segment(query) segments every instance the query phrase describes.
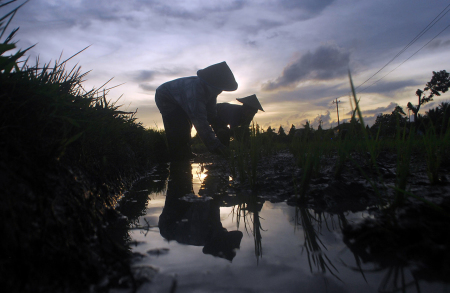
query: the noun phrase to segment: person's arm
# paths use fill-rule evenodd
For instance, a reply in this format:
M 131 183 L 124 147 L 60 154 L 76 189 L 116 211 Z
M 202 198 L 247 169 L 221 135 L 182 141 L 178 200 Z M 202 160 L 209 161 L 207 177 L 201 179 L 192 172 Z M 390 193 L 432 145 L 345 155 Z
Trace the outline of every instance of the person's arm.
M 186 111 L 189 117 L 201 139 L 210 152 L 217 153 L 222 153 L 226 147 L 219 141 L 210 125 L 208 121 L 208 112 L 214 116 L 215 106 L 217 96 L 213 96 L 208 92 L 200 81 L 194 83 L 192 88 L 186 92 L 187 98 L 190 102 L 188 111 Z

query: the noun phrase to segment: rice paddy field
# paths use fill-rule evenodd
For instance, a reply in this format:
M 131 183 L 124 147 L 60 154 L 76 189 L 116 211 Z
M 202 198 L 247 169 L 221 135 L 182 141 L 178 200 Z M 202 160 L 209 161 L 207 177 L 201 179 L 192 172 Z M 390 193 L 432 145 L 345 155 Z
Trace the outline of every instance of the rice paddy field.
M 121 111 L 120 102 L 108 100 L 108 86 L 87 90 L 82 86 L 85 75 L 78 67 L 66 68 L 66 59 L 50 64 L 32 64 L 24 60 L 27 50 L 17 50 L 13 41 L 15 30 L 0 43 L 0 176 L 1 180 L 0 209 L 0 288 L 6 292 L 366 292 L 448 292 L 450 229 L 450 106 L 445 102 L 410 122 L 401 108 L 380 116 L 372 127 L 365 125 L 349 73 L 349 87 L 354 107 L 351 121 L 333 129 L 314 129 L 307 123 L 300 129 L 291 128 L 288 134 L 283 131 L 263 130 L 255 121 L 243 139 L 233 139 L 230 144 L 230 156 L 223 157 L 207 154 L 201 142 L 194 138 L 192 148 L 198 155 L 196 159 L 169 163 L 164 130 L 145 128 L 135 117 L 136 112 Z M 446 92 L 448 88 L 448 74 L 443 70 L 438 73 L 447 83 L 436 92 Z
M 165 165 L 129 193 L 119 210 L 129 218 L 127 240 L 132 246 L 133 258 L 132 268 L 142 281 L 137 292 L 230 292 L 296 292 L 300 290 L 326 292 L 448 292 L 449 204 L 448 133 L 437 134 L 433 127 L 423 134 L 407 128 L 414 128 L 414 124 L 396 128 L 397 132 L 389 137 L 368 131 L 355 120 L 348 126 L 345 138 L 328 131 L 307 129 L 308 135 L 285 137 L 260 130 L 258 125 L 252 125 L 249 141 L 231 141 L 232 156 L 227 159 L 201 154 L 194 161 Z M 132 215 L 127 208 L 132 205 L 139 216 Z
M 128 218 L 128 230 L 122 229 L 124 238 L 131 246 L 133 255 L 131 266 L 139 284 L 137 292 L 295 292 L 301 290 L 323 292 L 446 292 L 449 288 L 447 281 L 448 248 L 446 248 L 448 220 L 444 214 L 436 215 L 437 211 L 410 199 L 394 212 L 387 211 L 361 176 L 350 182 L 336 182 L 325 174 L 312 179 L 305 200 L 299 200 L 289 175 L 300 171 L 292 162 L 294 157 L 288 152 L 278 152 L 262 162 L 261 181 L 256 189 L 238 184 L 223 169 L 220 162 L 208 163 L 200 161 L 160 166 L 152 175 L 136 184 L 120 204 L 119 211 Z M 428 200 L 443 199 L 442 193 L 449 187 L 439 186 L 440 191 L 429 192 Z M 354 176 L 353 171 L 342 176 Z M 126 288 L 114 292 L 128 292 Z

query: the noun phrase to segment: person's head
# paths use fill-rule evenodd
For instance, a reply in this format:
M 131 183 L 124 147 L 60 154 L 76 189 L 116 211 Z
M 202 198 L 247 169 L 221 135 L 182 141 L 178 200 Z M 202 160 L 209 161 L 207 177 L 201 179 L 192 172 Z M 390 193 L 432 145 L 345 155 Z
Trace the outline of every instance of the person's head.
M 242 103 L 244 105 L 246 109 L 253 109 L 255 114 L 259 110 L 264 111 L 260 103 L 255 94 L 242 98 L 237 98 L 236 100 Z M 251 110 L 247 110 L 249 111 Z
M 210 87 L 217 90 L 224 91 L 235 91 L 238 87 L 238 85 L 231 70 L 228 66 L 226 62 L 218 63 L 197 71 L 197 76 L 205 83 Z

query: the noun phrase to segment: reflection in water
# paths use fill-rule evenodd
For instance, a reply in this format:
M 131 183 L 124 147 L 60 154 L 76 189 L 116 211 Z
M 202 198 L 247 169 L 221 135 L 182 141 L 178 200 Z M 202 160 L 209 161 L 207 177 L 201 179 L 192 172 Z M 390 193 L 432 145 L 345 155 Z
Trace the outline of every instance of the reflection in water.
M 330 231 L 330 227 L 333 231 L 336 227 L 335 220 L 333 216 L 326 217 L 324 213 L 316 213 L 309 209 L 302 207 L 297 207 L 295 215 L 295 224 L 301 226 L 304 233 L 304 243 L 303 247 L 306 252 L 311 273 L 314 272 L 313 266 L 315 266 L 318 272 L 326 273 L 327 271 L 340 280 L 340 279 L 337 275 L 338 271 L 322 249 L 328 250 L 319 237 L 321 234 L 322 224 L 325 224 L 326 228 Z M 339 228 L 342 224 L 341 217 L 338 217 Z
M 306 252 L 311 273 L 314 273 L 314 266 L 317 272 L 325 273 L 328 272 L 341 281 L 342 280 L 338 277 L 339 271 L 325 253 L 328 249 L 320 239 L 324 227 L 329 231 L 337 230 L 341 232 L 348 222 L 344 214 L 332 215 L 332 214 L 316 212 L 310 209 L 302 207 L 296 207 L 295 223 L 302 227 L 305 241 L 303 247 Z M 370 252 L 364 251 L 361 258 L 361 253 L 354 249 L 351 244 L 347 242 L 354 257 L 356 265 L 353 269 L 361 274 L 362 278 L 367 282 L 365 273 L 376 272 L 387 270 L 378 287 L 378 292 L 406 292 L 407 288 L 414 286 L 419 293 L 420 291 L 418 280 L 411 274 L 406 275 L 409 270 L 404 263 L 399 263 L 392 259 L 392 263 L 384 267 L 368 270 L 362 268 L 363 263 L 366 263 L 373 257 L 369 256 Z
M 165 204 L 162 212 L 159 218 L 159 226 L 161 235 L 168 240 L 174 240 L 180 243 L 185 244 L 199 246 L 203 246 L 203 253 L 223 258 L 232 261 L 236 254 L 235 249 L 239 248 L 243 234 L 239 231 L 228 231 L 222 227 L 220 220 L 220 202 L 215 199 L 195 195 L 193 188 L 192 177 L 192 168 L 189 161 L 182 162 L 172 162 L 170 168 L 170 173 Z
M 414 287 L 418 290 L 416 291 L 420 293 L 420 289 L 419 285 L 418 280 L 414 277 L 412 281 L 406 281 L 405 267 L 401 265 L 396 264 L 389 267 L 381 283 L 380 283 L 378 291 L 381 292 L 406 292 L 406 289 L 410 287 Z
M 239 229 L 242 219 L 244 223 L 244 228 L 248 234 L 252 234 L 254 239 L 255 255 L 258 263 L 260 258 L 262 257 L 262 238 L 261 231 L 263 231 L 261 224 L 259 213 L 264 203 L 259 203 L 256 196 L 242 198 L 247 201 L 245 201 L 238 204 L 234 206 L 232 210 L 233 217 L 236 221 L 237 230 Z M 238 195 L 237 199 L 241 199 Z
M 155 167 L 154 174 L 140 180 L 133 185 L 133 189 L 126 193 L 124 197 L 116 208 L 124 217 L 124 221 L 119 221 L 114 223 L 108 227 L 109 234 L 113 239 L 124 246 L 133 243 L 128 230 L 144 228 L 139 225 L 139 217 L 146 215 L 146 206 L 149 200 L 150 200 L 149 195 L 156 196 L 164 192 L 167 186 L 168 171 L 166 164 Z M 147 224 L 147 232 L 151 225 Z
M 367 250 L 359 250 L 349 242 L 342 242 L 341 230 L 353 220 L 360 221 L 362 216 L 351 213 L 335 215 L 303 207 L 290 207 L 284 203 L 266 203 L 254 194 L 238 188 L 234 189 L 227 176 L 212 166 L 186 163 L 171 164 L 169 176 L 167 168 L 161 172 L 161 178 L 152 177 L 138 183 L 121 204 L 120 211 L 127 216 L 130 226 L 141 230 L 117 230 L 127 235 L 131 234 L 134 240 L 142 243 L 132 248 L 141 255 L 139 265 L 143 264 L 159 266 L 171 274 L 176 274 L 180 292 L 189 292 L 193 288 L 210 292 L 229 287 L 233 283 L 234 288 L 247 288 L 246 292 L 297 292 L 297 288 L 305 288 L 305 292 L 421 292 L 433 292 L 419 287 L 418 280 L 422 277 L 414 278 L 411 267 L 401 263 L 380 266 Z M 143 228 L 148 218 L 149 226 L 158 224 L 160 230 L 152 229 L 148 237 L 144 237 Z M 162 249 L 170 252 L 160 257 L 148 252 Z M 208 254 L 232 261 L 232 263 L 208 256 L 202 254 Z M 222 210 L 222 223 L 220 216 L 220 207 L 228 207 Z M 237 258 L 235 248 L 241 248 Z M 196 249 L 191 246 L 200 246 L 204 249 Z M 292 233 L 292 223 L 297 233 Z M 264 236 L 264 259 L 262 240 Z M 255 283 L 247 280 L 261 280 Z M 156 197 L 153 192 L 161 192 Z M 169 288 L 160 292 L 170 292 Z M 206 177 L 205 168 L 209 170 Z M 419 285 L 425 286 L 422 280 Z M 298 231 L 303 238 L 298 237 Z
M 372 249 L 358 245 L 353 241 L 349 241 L 345 236 L 343 240 L 353 255 L 354 254 L 358 270 L 362 273 L 365 271 L 361 268 L 363 263 L 370 263 L 374 264 L 375 268 L 371 270 L 366 270 L 366 273 L 385 271 L 384 276 L 379 284 L 378 292 L 406 292 L 411 288 L 415 288 L 417 292 L 421 292 L 421 290 L 419 282 L 421 278 L 417 277 L 414 270 L 421 266 L 421 260 L 415 260 L 415 266 L 411 266 L 412 259 L 404 259 L 394 247 L 388 248 L 389 258 L 384 255 L 380 257 L 378 249 Z M 362 239 L 371 233 L 368 229 L 358 237 Z M 381 238 L 376 241 L 385 242 L 389 242 L 389 239 L 383 239 Z

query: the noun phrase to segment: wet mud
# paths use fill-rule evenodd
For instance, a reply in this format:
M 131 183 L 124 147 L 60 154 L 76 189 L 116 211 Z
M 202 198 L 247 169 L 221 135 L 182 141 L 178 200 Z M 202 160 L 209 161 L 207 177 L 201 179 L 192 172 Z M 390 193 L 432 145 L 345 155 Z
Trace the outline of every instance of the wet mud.
M 330 292 L 328 285 L 335 284 L 336 292 L 397 292 L 430 292 L 437 288 L 448 290 L 449 256 L 449 184 L 446 177 L 447 171 L 443 168 L 439 185 L 428 184 L 424 165 L 409 171 L 407 190 L 421 197 L 407 196 L 401 205 L 391 208 L 396 198 L 396 157 L 381 153 L 376 171 L 366 158 L 360 158 L 358 167 L 347 163 L 337 177 L 333 157 L 325 158 L 316 174 L 311 177 L 306 192 L 300 196 L 299 186 L 303 171 L 289 152 L 282 151 L 259 161 L 256 184 L 252 186 L 248 183 L 232 177 L 227 162 L 213 156 L 201 155 L 193 162 L 164 165 L 125 196 L 118 209 L 128 219 L 120 234 L 124 242 L 132 246 L 134 281 L 127 277 L 122 282 L 124 292 L 134 284 L 139 292 L 190 292 L 195 289 L 225 292 L 232 289 L 237 292 L 270 292 L 276 288 L 286 292 L 297 292 L 299 286 L 315 288 L 316 292 Z M 294 227 L 294 233 L 285 231 L 286 227 Z M 289 221 L 281 224 L 280 215 Z M 260 281 L 249 285 L 248 279 Z M 249 261 L 247 253 L 251 253 L 253 261 Z M 283 278 L 276 272 L 285 271 Z M 296 244 L 299 234 L 303 240 Z

